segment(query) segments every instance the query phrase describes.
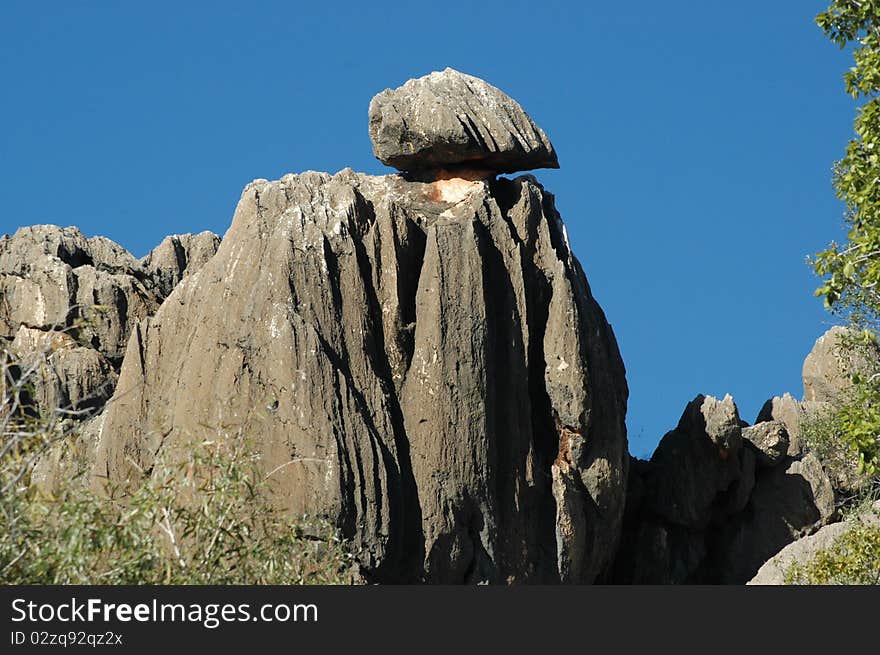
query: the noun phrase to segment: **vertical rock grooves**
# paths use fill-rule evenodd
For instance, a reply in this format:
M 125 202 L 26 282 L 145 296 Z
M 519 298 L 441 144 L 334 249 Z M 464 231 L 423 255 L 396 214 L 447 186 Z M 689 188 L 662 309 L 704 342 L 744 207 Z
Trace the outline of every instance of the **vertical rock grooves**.
M 627 393 L 623 367 L 613 335 L 571 251 L 551 196 L 531 178 L 421 182 L 398 176 L 372 177 L 345 170 L 333 176 L 311 172 L 248 185 L 216 255 L 177 285 L 153 318 L 140 324 L 126 354 L 113 402 L 107 407 L 98 441 L 96 469 L 121 482 L 151 468 L 155 457 L 172 457 L 196 437 L 247 438 L 274 481 L 275 499 L 292 513 L 328 515 L 353 542 L 364 574 L 378 582 L 593 582 L 609 568 L 619 538 L 628 462 L 624 422 Z

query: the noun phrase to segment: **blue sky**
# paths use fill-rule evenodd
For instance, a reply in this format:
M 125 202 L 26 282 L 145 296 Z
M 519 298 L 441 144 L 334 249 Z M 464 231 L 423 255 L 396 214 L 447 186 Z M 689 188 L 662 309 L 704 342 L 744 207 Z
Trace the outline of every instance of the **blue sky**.
M 832 319 L 811 294 L 816 284 L 804 258 L 842 235 L 842 207 L 831 190 L 831 166 L 850 136 L 855 104 L 843 93 L 841 75 L 851 65 L 846 55 L 826 41 L 811 19 L 827 3 L 809 0 L 569 2 L 201 2 L 6 2 L 0 4 L 0 193 L 0 234 L 34 222 L 79 226 L 88 235 L 105 234 L 141 257 L 168 233 L 226 230 L 242 187 L 252 179 L 311 169 L 334 172 L 346 166 L 376 174 L 388 171 L 373 158 L 367 132 L 367 106 L 374 93 L 448 65 L 485 79 L 515 97 L 547 132 L 559 153 L 561 170 L 536 172 L 556 198 L 577 255 L 617 335 L 628 372 L 630 449 L 645 457 L 695 394 L 734 395 L 744 419 L 752 422 L 764 399 L 788 391 L 800 396 L 802 359 Z

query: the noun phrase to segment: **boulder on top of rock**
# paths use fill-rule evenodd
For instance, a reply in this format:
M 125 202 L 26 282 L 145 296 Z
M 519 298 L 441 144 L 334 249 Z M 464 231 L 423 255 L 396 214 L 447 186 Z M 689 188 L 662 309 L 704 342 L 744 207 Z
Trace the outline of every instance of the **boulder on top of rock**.
M 780 397 L 774 397 L 766 401 L 762 407 L 756 419 L 756 425 L 766 422 L 777 421 L 783 424 L 788 435 L 788 445 L 787 452 L 789 456 L 795 457 L 803 453 L 805 447 L 801 433 L 801 425 L 806 416 L 804 405 L 788 393 Z
M 531 119 L 517 102 L 495 87 L 478 78 L 448 68 L 408 82 L 395 90 L 387 89 L 373 98 L 369 110 L 369 130 L 375 156 L 385 164 L 406 171 L 432 170 L 458 166 L 504 173 L 541 168 L 559 168 L 557 156 L 547 136 Z
M 789 435 L 785 425 L 782 421 L 771 420 L 747 427 L 742 430 L 743 439 L 754 447 L 758 463 L 764 466 L 774 466 L 782 461 L 789 449 Z

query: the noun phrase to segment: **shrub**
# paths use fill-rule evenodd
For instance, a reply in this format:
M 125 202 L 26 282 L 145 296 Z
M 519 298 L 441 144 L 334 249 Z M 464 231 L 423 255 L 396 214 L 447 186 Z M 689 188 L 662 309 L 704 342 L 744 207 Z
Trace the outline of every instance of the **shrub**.
M 805 564 L 794 563 L 785 571 L 785 584 L 831 585 L 873 585 L 880 584 L 880 526 L 860 525 L 838 537 L 829 548 L 816 554 L 814 558 Z
M 114 488 L 92 489 L 86 479 L 68 479 L 57 493 L 41 491 L 28 479 L 36 461 L 52 447 L 76 440 L 79 424 L 56 412 L 35 412 L 26 402 L 28 378 L 0 344 L 2 383 L 0 390 L 0 487 L 3 510 L 0 514 L 0 584 L 342 584 L 358 582 L 352 555 L 327 522 L 306 517 L 292 518 L 271 503 L 270 483 L 259 465 L 259 457 L 248 450 L 241 435 L 218 434 L 179 451 L 186 454 L 177 462 L 157 461 L 150 475 L 133 489 Z
M 844 506 L 856 505 L 867 498 L 875 498 L 880 492 L 880 364 L 875 336 L 867 331 L 852 331 L 838 345 L 837 357 L 842 363 L 843 369 L 849 371 L 849 386 L 841 390 L 833 402 L 810 410 L 801 425 L 801 432 L 807 447 L 819 458 L 840 496 Z

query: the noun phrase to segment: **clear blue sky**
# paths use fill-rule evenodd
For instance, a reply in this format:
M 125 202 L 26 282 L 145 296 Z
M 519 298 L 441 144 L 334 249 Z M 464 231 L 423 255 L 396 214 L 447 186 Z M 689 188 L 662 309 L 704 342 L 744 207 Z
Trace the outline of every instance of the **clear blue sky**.
M 842 207 L 833 194 L 830 169 L 850 136 L 854 105 L 842 90 L 841 74 L 851 63 L 811 22 L 826 3 L 810 0 L 567 2 L 197 2 L 6 2 L 0 3 L 0 193 L 0 234 L 34 222 L 76 225 L 89 235 L 107 235 L 141 257 L 168 233 L 226 230 L 241 189 L 250 179 L 312 169 L 334 172 L 346 166 L 373 174 L 387 171 L 372 156 L 367 130 L 367 103 L 377 91 L 447 66 L 484 78 L 516 98 L 550 136 L 559 154 L 562 169 L 537 173 L 555 195 L 575 250 L 618 337 L 628 373 L 630 449 L 646 456 L 696 393 L 733 394 L 745 419 L 752 422 L 765 398 L 788 391 L 800 396 L 802 359 L 831 319 L 812 296 L 816 282 L 803 260 L 842 232 Z

